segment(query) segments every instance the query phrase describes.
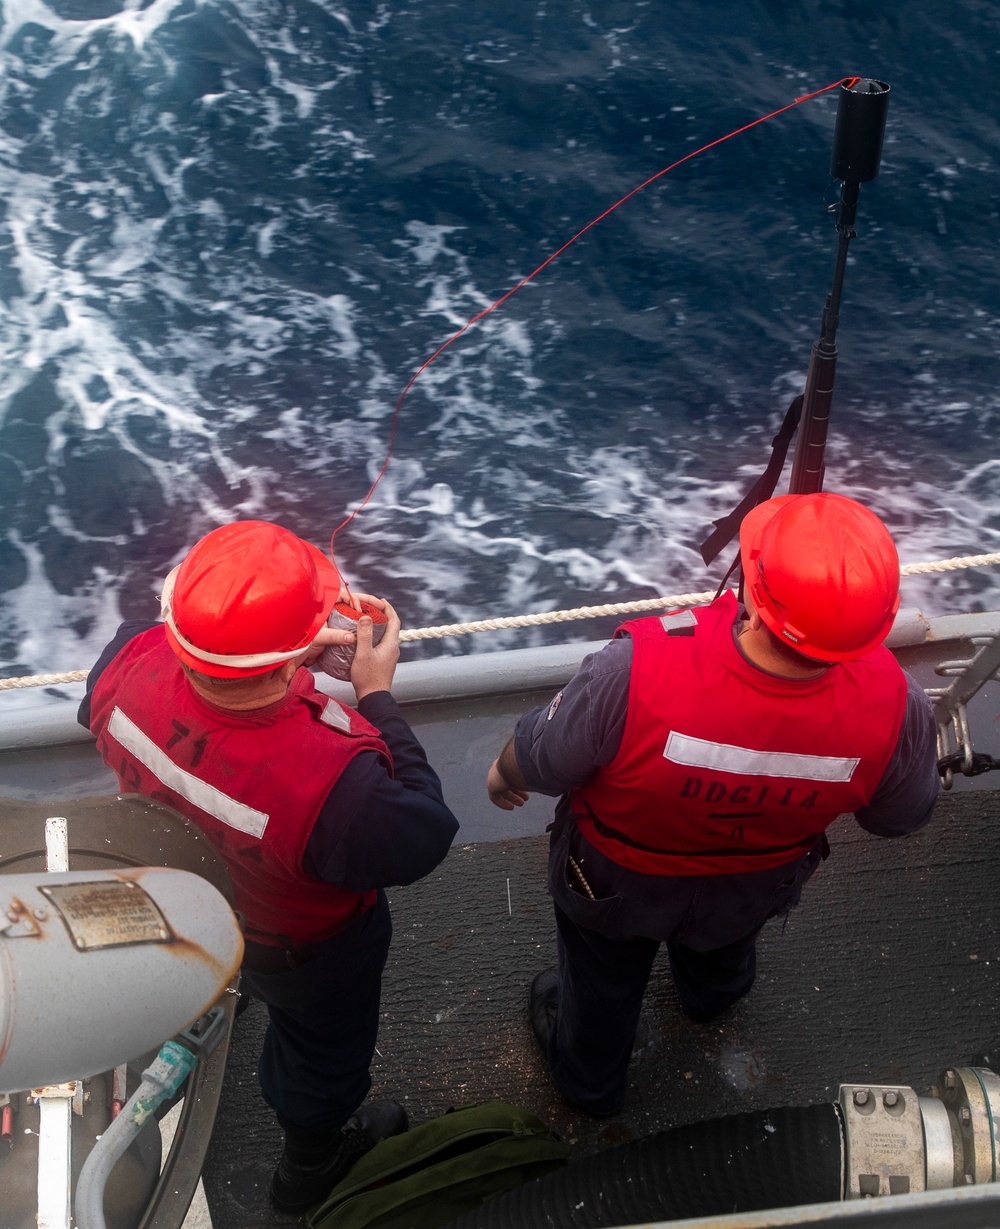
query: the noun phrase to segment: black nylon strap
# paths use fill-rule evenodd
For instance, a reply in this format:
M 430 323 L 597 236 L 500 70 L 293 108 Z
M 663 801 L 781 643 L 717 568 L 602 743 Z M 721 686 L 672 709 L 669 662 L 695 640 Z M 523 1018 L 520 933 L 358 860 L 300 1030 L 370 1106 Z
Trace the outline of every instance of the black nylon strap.
M 727 545 L 738 533 L 743 519 L 750 510 L 772 497 L 787 455 L 788 448 L 801 417 L 803 398 L 801 394 L 791 402 L 778 432 L 772 440 L 772 453 L 764 472 L 732 512 L 714 522 L 715 528 L 699 548 L 706 565 L 712 563 Z M 723 582 L 724 586 L 739 560 L 739 556 Z
M 589 803 L 584 800 L 587 816 L 601 835 L 635 849 L 656 854 L 675 856 L 725 857 L 732 856 L 761 856 L 792 851 L 802 848 L 809 848 L 824 835 L 823 831 L 811 834 L 801 840 L 787 845 L 749 848 L 743 847 L 700 849 L 672 849 L 650 846 L 636 841 L 624 833 L 607 824 L 596 815 Z

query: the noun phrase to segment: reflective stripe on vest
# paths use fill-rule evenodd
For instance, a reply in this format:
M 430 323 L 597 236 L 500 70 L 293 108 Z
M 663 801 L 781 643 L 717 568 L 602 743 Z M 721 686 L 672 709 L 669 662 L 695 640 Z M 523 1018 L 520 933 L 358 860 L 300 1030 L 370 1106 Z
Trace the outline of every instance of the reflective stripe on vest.
M 663 752 L 664 758 L 683 765 L 746 775 L 781 777 L 833 782 L 849 782 L 859 763 L 859 757 L 832 757 L 776 751 L 763 751 L 690 737 L 672 730 Z
M 259 839 L 263 836 L 269 816 L 265 813 L 243 804 L 178 766 L 116 706 L 108 726 L 109 733 L 166 785 L 195 806 L 229 826 Z

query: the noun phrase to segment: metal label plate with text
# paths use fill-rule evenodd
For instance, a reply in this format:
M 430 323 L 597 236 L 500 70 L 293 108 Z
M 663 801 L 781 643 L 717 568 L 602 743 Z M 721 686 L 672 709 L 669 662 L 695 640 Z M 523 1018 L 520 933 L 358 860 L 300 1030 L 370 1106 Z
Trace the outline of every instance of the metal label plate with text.
M 126 945 L 170 941 L 171 933 L 166 920 L 155 902 L 139 884 L 129 880 L 69 883 L 39 887 L 61 917 L 77 950 L 86 951 Z

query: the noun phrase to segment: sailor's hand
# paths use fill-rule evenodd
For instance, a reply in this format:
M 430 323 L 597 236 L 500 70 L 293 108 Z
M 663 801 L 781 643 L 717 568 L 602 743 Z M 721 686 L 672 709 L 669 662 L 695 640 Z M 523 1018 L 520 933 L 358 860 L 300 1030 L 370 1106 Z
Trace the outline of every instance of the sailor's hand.
M 498 808 L 509 811 L 524 805 L 530 796 L 528 791 L 513 788 L 500 773 L 498 765 L 498 760 L 494 760 L 489 770 L 487 778 L 487 788 L 490 800 Z
M 354 659 L 351 670 L 351 681 L 358 700 L 373 692 L 390 690 L 399 654 L 400 619 L 387 600 L 365 596 L 365 600 L 376 606 L 386 614 L 387 622 L 382 638 L 377 645 L 373 645 L 373 624 L 370 617 L 364 615 L 358 622 L 357 641 Z
M 384 600 L 367 593 L 347 593 L 346 589 L 342 589 L 342 593 L 347 595 L 338 600 L 346 601 L 359 611 L 362 609 L 362 603 L 366 603 L 384 610 Z
M 338 603 L 345 603 L 352 606 L 356 610 L 360 611 L 362 599 L 370 601 L 374 600 L 369 595 L 357 594 L 352 593 L 347 586 L 342 584 L 337 599 Z
M 312 666 L 321 656 L 327 646 L 351 646 L 355 644 L 356 636 L 354 630 L 334 628 L 323 626 L 317 633 L 310 645 L 302 665 Z

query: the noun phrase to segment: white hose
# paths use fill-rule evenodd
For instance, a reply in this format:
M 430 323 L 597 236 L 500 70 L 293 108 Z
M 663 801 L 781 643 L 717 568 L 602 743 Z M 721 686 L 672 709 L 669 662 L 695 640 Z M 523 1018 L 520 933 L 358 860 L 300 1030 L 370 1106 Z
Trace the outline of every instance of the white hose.
M 106 1184 L 115 1165 L 128 1149 L 149 1118 L 162 1103 L 174 1094 L 196 1065 L 197 1058 L 191 1051 L 173 1041 L 168 1041 L 161 1049 L 151 1066 L 143 1072 L 140 1086 L 97 1142 L 83 1165 L 76 1189 L 75 1214 L 77 1229 L 106 1229 L 104 1198 Z

